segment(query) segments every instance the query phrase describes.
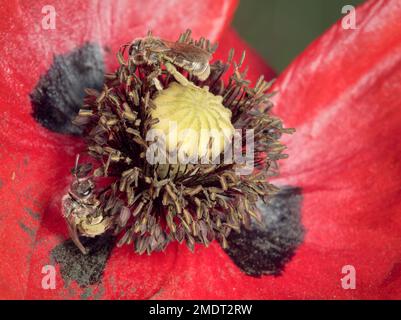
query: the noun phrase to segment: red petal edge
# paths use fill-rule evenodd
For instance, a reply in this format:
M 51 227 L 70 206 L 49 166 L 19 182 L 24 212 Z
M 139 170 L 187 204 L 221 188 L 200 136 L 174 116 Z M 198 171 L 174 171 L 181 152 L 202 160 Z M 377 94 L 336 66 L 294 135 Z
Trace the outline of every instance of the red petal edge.
M 271 288 L 275 291 L 289 283 L 295 288 L 292 292 L 287 289 L 281 290 L 282 294 L 295 298 L 401 298 L 400 248 L 401 244 L 401 213 L 400 200 L 401 160 L 401 101 L 401 2 L 384 0 L 367 2 L 356 10 L 357 30 L 343 30 L 340 21 L 304 51 L 278 79 L 275 88 L 279 93 L 275 98 L 276 112 L 284 118 L 287 125 L 296 127 L 297 131 L 293 136 L 286 138 L 290 158 L 282 162 L 282 174 L 276 183 L 296 185 L 302 188 L 304 197 L 303 210 L 303 221 L 307 231 L 305 242 L 279 282 L 281 286 Z M 346 265 L 353 265 L 356 271 L 356 290 L 346 290 L 341 287 L 342 269 Z

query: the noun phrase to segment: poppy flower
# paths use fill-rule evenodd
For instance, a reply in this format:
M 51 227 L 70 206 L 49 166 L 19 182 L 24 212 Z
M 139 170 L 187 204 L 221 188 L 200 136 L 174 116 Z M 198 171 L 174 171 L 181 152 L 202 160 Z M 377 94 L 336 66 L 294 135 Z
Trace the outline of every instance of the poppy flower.
M 253 230 L 248 238 L 232 238 L 233 250 L 226 252 L 215 242 L 208 247 L 196 246 L 193 254 L 183 245 L 172 243 L 162 252 L 155 252 L 148 256 L 135 254 L 129 246 L 112 249 L 100 242 L 99 254 L 85 259 L 86 268 L 67 249 L 56 251 L 67 238 L 67 230 L 60 213 L 60 200 L 68 188 L 70 172 L 77 154 L 86 147 L 70 125 L 71 115 L 83 97 L 83 87 L 101 87 L 103 69 L 112 70 L 116 67 L 115 55 L 120 45 L 145 34 L 150 29 L 162 38 L 173 39 L 189 27 L 196 37 L 204 36 L 220 44 L 215 58 L 224 58 L 228 48 L 247 49 L 248 78 L 254 81 L 263 73 L 268 80 L 275 74 L 238 36 L 228 25 L 237 3 L 233 1 L 214 1 L 167 3 L 147 0 L 146 5 L 130 1 L 55 3 L 56 29 L 43 28 L 43 3 L 39 1 L 9 2 L 2 5 L 9 14 L 0 24 L 0 35 L 5 45 L 0 48 L 2 81 L 0 86 L 1 124 L 0 236 L 1 240 L 0 290 L 2 298 L 39 299 L 211 299 L 399 298 L 401 273 L 399 258 L 401 211 L 399 207 L 401 166 L 398 159 L 401 149 L 399 141 L 401 117 L 398 95 L 401 91 L 401 7 L 397 1 L 368 1 L 357 9 L 357 30 L 344 30 L 339 22 L 313 43 L 278 78 L 275 84 L 274 110 L 284 121 L 287 127 L 295 127 L 298 132 L 287 139 L 289 159 L 284 160 L 275 184 L 285 186 L 269 209 L 271 222 L 276 228 L 268 231 L 282 240 L 280 249 L 253 247 L 252 237 L 261 231 Z M 341 284 L 343 266 L 354 266 L 356 278 L 356 289 L 344 289 Z M 43 286 L 43 278 L 54 264 L 57 280 L 54 286 Z M 263 268 L 275 269 L 264 264 L 269 257 L 278 263 L 277 276 L 264 274 Z M 252 269 L 238 260 L 247 246 Z M 298 214 L 303 218 L 301 227 Z

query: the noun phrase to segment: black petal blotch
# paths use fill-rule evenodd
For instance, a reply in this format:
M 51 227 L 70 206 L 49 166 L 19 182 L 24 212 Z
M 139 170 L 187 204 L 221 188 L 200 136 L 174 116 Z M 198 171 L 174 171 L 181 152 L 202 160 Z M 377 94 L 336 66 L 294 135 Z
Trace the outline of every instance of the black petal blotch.
M 67 240 L 54 248 L 51 252 L 51 256 L 54 261 L 60 265 L 60 272 L 63 279 L 67 284 L 72 281 L 76 281 L 82 288 L 100 282 L 102 277 L 105 266 L 111 251 L 114 245 L 114 237 L 107 234 L 94 238 L 81 238 L 82 243 L 90 252 L 86 255 L 82 254 L 75 244 L 71 240 Z
M 248 275 L 258 277 L 265 275 L 280 275 L 282 272 L 286 263 L 292 258 L 298 246 L 302 243 L 305 231 L 301 223 L 301 210 L 302 194 L 300 188 L 292 187 L 283 187 L 281 191 L 274 196 L 268 204 L 262 202 L 258 203 L 258 208 L 262 215 L 262 223 L 261 225 L 253 221 L 249 230 L 242 227 L 240 233 L 232 231 L 227 239 L 229 246 L 226 252 L 237 266 Z
M 39 123 L 48 129 L 56 132 L 68 134 L 80 134 L 81 130 L 76 126 L 72 124 L 72 120 L 78 112 L 82 104 L 85 93 L 85 88 L 92 88 L 98 90 L 102 88 L 104 80 L 104 65 L 101 47 L 96 44 L 88 43 L 66 54 L 55 56 L 52 64 L 47 72 L 39 79 L 38 83 L 30 95 L 33 111 L 32 115 Z

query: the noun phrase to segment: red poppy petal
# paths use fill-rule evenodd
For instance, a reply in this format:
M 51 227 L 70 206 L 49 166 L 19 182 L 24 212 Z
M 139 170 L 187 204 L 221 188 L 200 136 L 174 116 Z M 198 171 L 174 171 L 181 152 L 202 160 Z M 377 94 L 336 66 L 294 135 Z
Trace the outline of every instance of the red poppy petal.
M 42 290 L 41 283 L 43 265 L 51 263 L 48 252 L 66 236 L 65 224 L 60 217 L 60 199 L 68 184 L 69 169 L 73 164 L 75 154 L 84 148 L 79 139 L 52 133 L 34 121 L 29 96 L 41 76 L 46 73 L 53 61 L 53 56 L 67 53 L 88 42 L 96 43 L 104 49 L 106 65 L 111 68 L 115 65 L 115 52 L 120 45 L 145 34 L 149 29 L 164 38 L 175 38 L 187 28 L 191 28 L 195 37 L 204 36 L 216 40 L 231 18 L 237 1 L 188 1 L 172 2 L 148 1 L 144 3 L 128 1 L 53 1 L 52 5 L 56 11 L 56 30 L 46 30 L 42 28 L 43 8 L 47 3 L 43 1 L 9 1 L 1 5 L 4 12 L 8 13 L 0 23 L 0 38 L 5 45 L 0 48 L 0 72 L 2 79 L 0 87 L 1 125 L 0 138 L 2 147 L 0 179 L 2 209 L 0 215 L 0 232 L 2 264 L 0 270 L 0 290 L 2 298 L 77 297 L 84 293 L 82 289 Z M 63 281 L 58 277 L 57 288 L 63 288 Z M 173 255 L 169 254 L 164 265 L 169 265 Z M 155 255 L 153 259 L 155 265 L 162 260 Z M 139 295 L 148 296 L 147 291 Z
M 399 99 L 401 92 L 401 4 L 397 1 L 369 1 L 356 10 L 357 30 L 344 30 L 339 22 L 308 48 L 280 77 L 275 88 L 279 93 L 276 97 L 276 111 L 284 118 L 287 125 L 297 127 L 297 132 L 287 139 L 290 157 L 282 163 L 282 175 L 276 182 L 300 186 L 304 193 L 303 220 L 307 233 L 304 245 L 283 277 L 283 283 L 294 274 L 303 275 L 297 280 L 300 292 L 307 292 L 306 297 L 333 298 L 357 297 L 362 298 L 401 298 L 400 281 L 401 209 L 399 200 L 401 192 L 401 164 L 399 160 L 401 149 L 400 137 L 401 131 L 401 103 Z M 341 270 L 344 265 L 353 265 L 357 273 L 357 290 L 344 290 L 341 286 Z

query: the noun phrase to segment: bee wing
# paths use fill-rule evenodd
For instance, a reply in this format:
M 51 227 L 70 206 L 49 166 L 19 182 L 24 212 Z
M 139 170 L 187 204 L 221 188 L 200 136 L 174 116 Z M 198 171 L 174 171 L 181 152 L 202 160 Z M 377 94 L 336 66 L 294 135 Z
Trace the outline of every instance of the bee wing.
M 72 201 L 73 201 L 69 195 L 67 194 L 63 196 L 62 201 L 62 213 L 64 217 L 68 217 L 70 215 L 72 206 Z
M 164 42 L 171 49 L 164 54 L 168 60 L 177 65 L 186 69 L 194 70 L 202 66 L 207 65 L 211 57 L 210 53 L 203 49 L 191 44 L 182 43 L 178 43 Z
M 151 38 L 151 40 L 147 41 L 145 45 L 146 48 L 152 52 L 159 53 L 163 53 L 171 51 L 170 43 L 167 42 L 163 40 L 156 38 Z

